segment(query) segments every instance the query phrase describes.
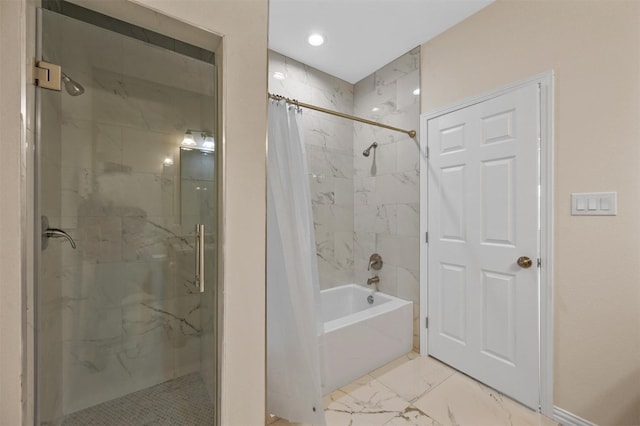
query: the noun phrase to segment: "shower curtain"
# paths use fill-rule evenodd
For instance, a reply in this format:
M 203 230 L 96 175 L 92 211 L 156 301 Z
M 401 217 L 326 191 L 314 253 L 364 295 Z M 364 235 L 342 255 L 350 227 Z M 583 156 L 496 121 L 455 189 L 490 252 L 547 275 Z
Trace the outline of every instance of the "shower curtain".
M 302 118 L 299 109 L 282 101 L 271 101 L 269 108 L 269 126 L 267 220 L 267 408 L 269 413 L 293 422 L 310 423 L 317 426 L 325 426 L 325 421 L 322 403 L 320 353 L 322 330 L 319 305 L 319 283 L 316 256 L 316 249 L 307 166 L 302 135 Z

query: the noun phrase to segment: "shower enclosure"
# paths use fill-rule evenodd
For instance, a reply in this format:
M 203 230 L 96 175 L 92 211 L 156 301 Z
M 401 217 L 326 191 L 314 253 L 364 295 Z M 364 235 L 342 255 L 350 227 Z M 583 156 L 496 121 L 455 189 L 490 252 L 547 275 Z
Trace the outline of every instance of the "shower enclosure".
M 61 66 L 61 91 L 37 89 L 37 226 L 42 231 L 37 243 L 36 312 L 36 425 L 129 424 L 214 424 L 216 416 L 217 366 L 217 181 L 216 71 L 213 52 L 71 5 L 39 10 L 38 59 Z

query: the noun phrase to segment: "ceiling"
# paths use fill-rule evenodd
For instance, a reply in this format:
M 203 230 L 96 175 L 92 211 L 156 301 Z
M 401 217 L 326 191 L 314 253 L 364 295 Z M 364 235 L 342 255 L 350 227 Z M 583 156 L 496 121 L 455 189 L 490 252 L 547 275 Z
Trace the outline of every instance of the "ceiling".
M 269 45 L 270 49 L 332 75 L 354 84 L 403 54 L 434 37 L 490 4 L 494 0 L 270 0 Z M 323 46 L 313 47 L 307 43 L 308 36 L 315 31 L 324 35 L 326 41 Z

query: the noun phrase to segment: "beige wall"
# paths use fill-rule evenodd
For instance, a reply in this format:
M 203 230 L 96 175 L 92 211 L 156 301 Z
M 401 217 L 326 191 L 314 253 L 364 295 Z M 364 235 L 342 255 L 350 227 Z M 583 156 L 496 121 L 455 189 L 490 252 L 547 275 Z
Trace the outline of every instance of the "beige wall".
M 422 112 L 428 112 L 463 99 L 551 69 L 555 70 L 555 181 L 554 366 L 554 404 L 585 419 L 602 424 L 640 424 L 640 206 L 640 1 L 567 1 L 500 0 L 421 47 Z M 570 217 L 570 192 L 618 191 L 618 215 L 614 217 Z
M 222 68 L 224 85 L 222 93 L 225 155 L 224 220 L 224 331 L 222 353 L 222 424 L 227 425 L 257 425 L 264 423 L 265 377 L 264 362 L 265 208 L 266 108 L 267 31 L 268 0 L 140 0 L 138 3 L 198 27 L 217 33 L 223 37 Z M 27 17 L 34 13 L 27 6 L 27 0 L 2 0 L 0 4 L 0 99 L 0 141 L 2 152 L 0 159 L 0 233 L 3 237 L 0 256 L 0 366 L 0 424 L 14 425 L 27 424 L 29 420 L 22 417 L 21 386 L 27 387 L 26 379 L 21 384 L 21 374 L 24 322 L 28 312 L 21 308 L 25 297 L 23 271 L 28 270 L 28 264 L 21 263 L 21 202 L 31 200 L 26 191 L 29 184 L 23 176 L 27 150 L 24 134 L 29 134 L 30 125 L 20 121 L 20 113 L 27 110 L 22 100 L 27 99 L 26 82 L 22 87 L 16 83 L 26 79 L 26 58 L 32 57 L 29 39 L 34 28 L 27 25 Z
M 20 103 L 21 93 L 20 87 L 15 81 L 20 79 L 21 70 L 20 61 L 7 61 L 3 60 L 0 67 L 0 98 L 4 100 L 0 104 L 0 141 L 2 153 L 0 160 L 0 198 L 4 207 L 0 211 L 0 231 L 5 237 L 6 244 L 0 245 L 0 343 L 0 357 L 3 367 L 0 371 L 0 420 L 13 424 L 20 424 L 20 377 L 22 333 L 21 309 L 21 290 L 22 274 L 19 267 L 20 259 L 20 236 L 21 216 L 20 172 L 19 167 L 21 155 L 20 137 L 23 127 L 20 120 L 21 107 Z M 0 58 L 21 58 L 20 33 L 21 21 L 14 18 L 20 14 L 21 1 L 2 1 L 0 5 Z
M 26 174 L 27 167 L 32 167 L 33 149 L 33 114 L 28 113 L 33 101 L 33 86 L 28 84 L 31 74 L 27 74 L 27 65 L 33 56 L 35 31 L 27 32 L 26 28 L 33 29 L 35 15 L 24 13 L 33 0 L 2 0 L 0 4 L 0 74 L 0 187 L 0 233 L 2 240 L 0 247 L 0 366 L 0 424 L 15 425 L 31 421 L 28 413 L 23 419 L 23 414 L 32 412 L 32 400 L 28 397 L 31 387 L 21 383 L 32 381 L 32 370 L 28 367 L 31 363 L 27 345 L 33 313 L 25 309 L 27 297 L 31 298 L 28 284 L 32 277 L 32 260 L 30 256 L 32 251 L 33 215 L 26 203 L 32 199 L 32 176 Z

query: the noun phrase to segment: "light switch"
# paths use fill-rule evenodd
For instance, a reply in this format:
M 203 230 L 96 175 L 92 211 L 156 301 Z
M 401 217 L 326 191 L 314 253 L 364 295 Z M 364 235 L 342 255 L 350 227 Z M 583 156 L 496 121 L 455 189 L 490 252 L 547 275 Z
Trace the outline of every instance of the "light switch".
M 571 193 L 571 215 L 617 215 L 617 192 L 608 192 L 606 193 Z

